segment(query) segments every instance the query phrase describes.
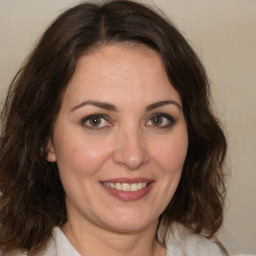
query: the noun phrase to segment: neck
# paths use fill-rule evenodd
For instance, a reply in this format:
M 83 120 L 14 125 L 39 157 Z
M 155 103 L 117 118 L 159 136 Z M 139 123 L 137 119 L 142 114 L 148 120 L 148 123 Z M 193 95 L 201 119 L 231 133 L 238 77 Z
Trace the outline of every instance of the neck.
M 108 256 L 112 255 L 127 256 L 137 256 L 141 255 L 154 256 L 162 256 L 166 255 L 166 251 L 164 247 L 160 245 L 156 238 L 156 233 L 158 222 L 157 220 L 149 226 L 147 228 L 131 232 L 117 232 L 101 227 L 90 222 L 83 223 L 81 226 L 81 222 L 74 219 L 70 219 L 62 228 L 62 230 L 76 250 L 83 256 L 90 255 L 92 256 L 97 255 L 104 255 Z

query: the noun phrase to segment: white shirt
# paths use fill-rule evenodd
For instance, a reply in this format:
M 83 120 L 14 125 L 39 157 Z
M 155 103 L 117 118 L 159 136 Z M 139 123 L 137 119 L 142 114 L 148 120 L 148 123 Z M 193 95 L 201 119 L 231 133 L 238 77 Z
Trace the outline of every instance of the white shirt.
M 166 246 L 167 252 L 166 256 L 222 256 L 224 255 L 216 244 L 208 239 L 200 235 L 193 234 L 181 225 L 176 224 L 172 226 L 172 231 L 167 235 L 166 242 Z M 52 234 L 52 238 L 48 244 L 47 248 L 41 256 L 81 256 L 75 249 L 64 234 L 59 227 L 55 227 Z
M 174 224 L 171 230 L 166 238 L 166 246 L 167 252 L 166 256 L 222 256 L 224 255 L 216 244 L 210 240 L 200 235 L 193 234 L 186 228 L 179 224 Z M 59 227 L 55 227 L 52 233 L 52 237 L 48 243 L 46 250 L 39 255 L 41 256 L 81 256 L 75 249 L 71 244 L 67 238 Z M 15 254 L 10 254 L 13 256 L 26 256 L 26 254 L 17 253 Z M 256 256 L 256 255 L 240 254 L 238 256 Z

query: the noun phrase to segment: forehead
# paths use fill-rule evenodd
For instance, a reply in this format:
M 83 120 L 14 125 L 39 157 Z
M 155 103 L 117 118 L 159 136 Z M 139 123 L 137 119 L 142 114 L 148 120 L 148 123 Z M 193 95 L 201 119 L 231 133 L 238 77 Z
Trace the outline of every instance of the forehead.
M 171 84 L 168 78 L 159 53 L 146 46 L 138 45 L 129 45 L 118 44 L 114 45 L 109 45 L 98 48 L 82 56 L 77 63 L 77 67 L 69 84 L 63 100 L 66 101 L 69 96 L 78 100 L 82 100 L 82 98 L 91 97 L 90 100 L 99 100 L 107 101 L 116 99 L 118 97 L 124 99 L 130 96 L 130 100 L 154 100 L 158 100 L 157 97 L 161 100 L 168 95 L 176 100 L 180 101 L 178 94 Z
M 165 70 L 160 56 L 158 52 L 144 45 L 128 44 L 115 44 L 111 45 L 106 45 L 95 49 L 82 56 L 78 61 L 75 73 L 74 75 L 78 75 L 86 71 L 90 70 L 99 73 L 97 74 L 103 76 L 114 75 L 135 76 L 150 71 L 155 73 L 158 72 L 159 74 L 163 72 L 165 76 Z M 141 69 L 142 64 L 147 69 Z M 97 69 L 91 68 L 91 66 L 96 67 L 97 65 Z

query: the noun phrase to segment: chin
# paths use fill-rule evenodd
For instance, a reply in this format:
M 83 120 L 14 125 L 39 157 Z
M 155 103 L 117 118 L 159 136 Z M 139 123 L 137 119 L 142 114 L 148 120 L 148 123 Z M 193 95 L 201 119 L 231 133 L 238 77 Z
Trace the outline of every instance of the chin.
M 108 229 L 109 229 L 116 232 L 125 233 L 130 233 L 139 232 L 153 226 L 157 227 L 158 223 L 158 218 L 145 218 L 145 215 L 131 214 L 124 214 L 120 215 L 115 215 L 113 220 L 109 221 L 108 219 L 108 225 L 107 223 Z

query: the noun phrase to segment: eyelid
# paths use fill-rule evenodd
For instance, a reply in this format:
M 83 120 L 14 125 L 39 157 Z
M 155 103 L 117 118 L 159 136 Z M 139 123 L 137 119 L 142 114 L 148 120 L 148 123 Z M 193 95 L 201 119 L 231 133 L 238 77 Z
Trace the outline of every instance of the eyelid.
M 114 125 L 110 122 L 110 119 L 108 115 L 103 114 L 99 113 L 94 113 L 96 114 L 91 114 L 81 119 L 81 125 L 86 128 L 93 130 L 98 130 L 105 129 Z M 146 126 L 159 129 L 170 128 L 176 123 L 176 119 L 171 115 L 166 113 L 154 113 L 150 115 L 146 122 Z M 102 125 L 100 124 L 99 126 L 95 125 L 96 126 L 90 125 L 88 125 L 85 123 L 94 118 L 102 118 L 107 123 Z M 159 117 L 164 118 L 167 120 L 167 124 L 161 125 L 163 124 L 157 125 L 152 124 L 154 123 L 148 124 L 148 123 L 152 121 L 151 119 L 155 117 Z
M 103 114 L 98 113 L 96 114 L 91 114 L 83 118 L 82 118 L 81 122 L 82 126 L 83 126 L 89 129 L 94 130 L 98 130 L 107 128 L 111 126 L 112 126 L 112 125 L 109 120 L 109 117 L 108 116 Z M 103 126 L 94 126 L 86 125 L 85 123 L 91 119 L 93 118 L 101 118 L 105 120 L 108 124 Z
M 169 123 L 166 125 L 158 125 L 160 126 L 154 125 L 148 125 L 151 127 L 160 129 L 172 127 L 176 122 L 176 120 L 172 115 L 165 113 L 153 113 L 149 118 L 147 122 L 146 121 L 146 125 L 152 118 L 156 117 L 160 117 L 165 118 L 167 119 Z

